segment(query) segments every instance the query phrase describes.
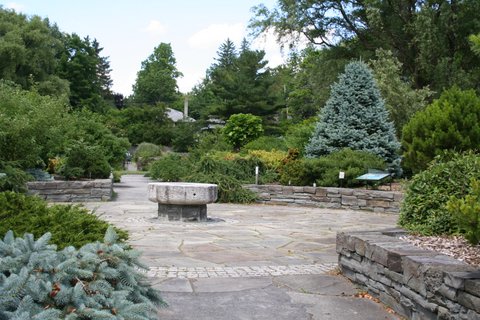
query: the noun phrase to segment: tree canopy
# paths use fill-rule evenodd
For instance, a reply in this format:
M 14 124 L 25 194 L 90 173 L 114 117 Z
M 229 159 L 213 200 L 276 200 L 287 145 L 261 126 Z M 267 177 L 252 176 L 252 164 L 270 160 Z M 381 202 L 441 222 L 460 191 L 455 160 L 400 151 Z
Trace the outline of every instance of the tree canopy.
M 166 43 L 162 43 L 155 48 L 153 53 L 143 62 L 140 70 L 137 74 L 137 78 L 133 88 L 133 97 L 135 103 L 154 105 L 160 102 L 167 103 L 172 103 L 178 99 L 178 95 L 177 78 L 183 75 L 176 69 L 176 62 L 171 45 Z

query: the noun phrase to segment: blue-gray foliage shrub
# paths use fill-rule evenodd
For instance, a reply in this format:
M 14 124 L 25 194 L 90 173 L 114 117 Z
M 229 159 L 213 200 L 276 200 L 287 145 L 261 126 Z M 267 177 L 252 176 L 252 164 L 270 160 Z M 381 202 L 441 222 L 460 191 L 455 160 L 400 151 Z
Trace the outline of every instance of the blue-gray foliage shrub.
M 21 238 L 16 238 L 10 230 L 0 242 L 0 319 L 47 319 L 52 320 L 69 319 L 157 319 L 157 307 L 163 303 L 157 291 L 150 286 L 145 276 L 138 271 L 147 268 L 138 262 L 139 252 L 129 249 L 126 244 L 118 243 L 114 229 L 109 227 L 102 242 L 89 243 L 77 250 L 73 247 L 68 247 L 59 252 L 54 245 L 49 245 L 50 236 L 48 232 L 37 240 L 30 234 L 26 234 Z
M 338 82 L 332 86 L 331 95 L 325 106 L 320 113 L 320 119 L 310 140 L 305 149 L 307 157 L 319 157 L 346 148 L 372 153 L 382 158 L 389 164 L 395 165 L 398 172 L 398 152 L 400 146 L 395 133 L 395 128 L 389 117 L 383 100 L 377 87 L 371 71 L 364 62 L 351 62 L 345 67 L 345 71 L 339 78 Z

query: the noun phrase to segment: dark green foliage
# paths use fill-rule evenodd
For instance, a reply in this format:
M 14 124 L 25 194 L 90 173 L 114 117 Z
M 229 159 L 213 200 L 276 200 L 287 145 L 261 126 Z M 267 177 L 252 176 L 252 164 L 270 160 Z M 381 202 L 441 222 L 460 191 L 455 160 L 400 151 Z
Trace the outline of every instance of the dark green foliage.
M 466 239 L 473 245 L 478 245 L 480 242 L 480 180 L 472 179 L 470 187 L 470 192 L 463 198 L 459 199 L 452 196 L 447 204 L 447 208 L 459 229 L 460 233 L 464 234 Z
M 469 194 L 471 190 L 470 180 L 475 179 L 480 180 L 480 155 L 470 152 L 463 154 L 456 154 L 448 153 L 442 156 L 437 156 L 426 170 L 414 176 L 408 186 L 403 203 L 399 220 L 399 225 L 409 230 L 429 235 L 434 234 L 450 234 L 457 231 L 457 227 L 451 214 L 447 209 L 446 205 L 450 197 L 462 198 Z
M 480 21 L 480 2 L 475 0 L 458 1 L 440 0 L 434 2 L 418 1 L 359 1 L 335 0 L 299 1 L 279 0 L 271 10 L 264 5 L 257 6 L 254 10 L 254 17 L 249 25 L 255 35 L 274 32 L 282 44 L 288 44 L 295 48 L 297 43 L 307 38 L 312 44 L 322 45 L 338 55 L 332 55 L 328 60 L 341 63 L 345 56 L 337 53 L 341 50 L 345 51 L 353 58 L 369 60 L 379 48 L 391 50 L 402 65 L 402 76 L 413 80 L 414 88 L 422 88 L 429 85 L 432 90 L 439 92 L 455 84 L 463 88 L 478 88 L 479 80 L 480 57 L 471 50 L 468 38 L 471 34 L 477 34 Z M 318 72 L 320 78 L 324 70 Z M 321 91 L 326 87 L 314 89 Z
M 320 176 L 316 181 L 318 186 L 332 187 L 340 186 L 339 173 L 341 171 L 345 172 L 345 178 L 341 185 L 344 187 L 355 187 L 364 183 L 354 179 L 361 175 L 367 173 L 368 169 L 372 169 L 383 170 L 387 168 L 383 159 L 367 152 L 355 151 L 348 149 L 344 149 L 326 156 L 318 158 L 317 161 L 310 162 L 307 167 L 312 169 L 309 171 L 317 171 Z
M 318 118 L 312 117 L 300 123 L 292 124 L 287 130 L 285 134 L 285 142 L 288 148 L 293 149 L 298 149 L 303 156 L 305 148 L 314 131 L 316 122 L 317 122 Z
M 195 145 L 197 141 L 197 135 L 199 130 L 198 126 L 194 123 L 190 122 L 177 122 L 173 131 L 172 145 L 174 152 L 187 152 L 192 149 Z
M 391 51 L 387 51 L 379 48 L 376 52 L 376 59 L 371 61 L 371 65 L 374 73 L 375 78 L 382 96 L 385 100 L 385 104 L 391 120 L 395 125 L 397 137 L 401 137 L 403 127 L 416 112 L 424 109 L 428 103 L 427 99 L 433 95 L 433 92 L 427 88 L 417 89 L 412 89 L 412 84 L 402 78 L 401 71 L 401 64 L 396 57 L 394 57 Z
M 249 190 L 244 189 L 241 182 L 233 177 L 225 174 L 215 173 L 196 173 L 188 177 L 188 181 L 203 183 L 212 183 L 218 185 L 218 202 L 235 203 L 250 203 L 256 200 L 256 195 Z
M 56 205 L 50 206 L 40 198 L 11 192 L 2 192 L 0 195 L 0 234 L 4 234 L 9 230 L 13 230 L 14 234 L 19 236 L 25 233 L 31 233 L 37 237 L 42 235 L 47 232 L 51 232 L 51 242 L 62 248 L 69 246 L 74 246 L 78 248 L 87 243 L 101 240 L 109 225 L 87 210 L 78 206 L 67 205 Z M 116 229 L 120 237 L 123 240 L 127 239 L 128 235 L 124 230 Z
M 384 161 L 379 157 L 369 153 L 360 151 L 354 151 L 350 149 L 344 149 L 325 156 L 313 159 L 309 158 L 298 159 L 291 161 L 287 161 L 281 169 L 281 177 L 280 182 L 284 185 L 311 185 L 316 182 L 317 186 L 332 187 L 340 187 L 339 172 L 341 171 L 345 172 L 345 178 L 340 186 L 347 187 L 356 187 L 363 183 L 354 179 L 365 173 L 370 169 L 384 170 L 386 166 Z
M 259 137 L 263 132 L 262 121 L 260 117 L 249 114 L 244 114 L 241 113 L 232 115 L 228 120 L 223 130 L 223 133 L 227 142 L 228 142 L 237 150 L 244 145 L 249 142 Z
M 27 17 L 26 15 L 20 14 L 8 9 L 0 8 L 0 35 L 1 39 L 0 46 L 0 79 L 9 80 L 18 84 L 24 89 L 30 89 L 35 86 L 41 94 L 45 94 L 58 96 L 69 93 L 68 85 L 68 81 L 60 78 L 57 72 L 59 62 L 58 57 L 63 50 L 63 45 L 60 33 L 56 25 L 50 23 L 47 19 L 43 19 L 38 16 Z
M 138 262 L 139 253 L 118 242 L 118 237 L 110 226 L 102 242 L 89 243 L 76 250 L 72 246 L 57 252 L 55 246 L 49 245 L 51 234 L 47 233 L 35 241 L 33 234 L 26 234 L 21 238 L 14 238 L 13 232 L 8 232 L 0 243 L 0 318 L 5 319 L 49 319 L 53 320 L 68 319 L 113 319 L 157 319 L 157 307 L 163 303 L 157 291 L 149 285 L 145 276 L 138 271 L 147 268 Z
M 73 144 L 82 141 L 89 146 L 97 146 L 101 148 L 111 166 L 118 167 L 123 163 L 125 153 L 129 145 L 127 140 L 115 136 L 102 122 L 102 117 L 86 110 L 75 112 L 69 112 L 66 99 L 41 96 L 35 92 L 28 92 L 6 83 L 0 82 L 0 161 L 17 163 L 20 168 L 44 167 L 49 163 L 49 159 L 66 154 L 68 148 Z
M 90 146 L 81 141 L 80 142 L 73 144 L 66 153 L 66 158 L 65 162 L 58 172 L 68 180 L 83 178 L 94 179 L 101 179 L 108 178 L 111 172 L 111 168 L 103 151 L 103 149 L 98 146 Z
M 252 183 L 254 179 L 254 168 L 258 163 L 256 159 L 245 159 L 241 158 L 230 160 L 220 159 L 207 154 L 200 158 L 191 158 L 183 157 L 177 154 L 169 154 L 151 164 L 149 173 L 152 178 L 164 181 L 177 181 L 207 183 L 211 183 L 218 184 L 218 201 L 223 202 L 230 202 L 245 203 L 252 202 L 255 198 L 253 193 L 242 188 L 242 183 Z
M 111 82 L 109 74 L 110 71 L 109 64 L 106 58 L 100 56 L 102 49 L 96 40 L 90 40 L 89 36 L 83 39 L 74 33 L 72 35 L 66 34 L 63 37 L 64 50 L 60 58 L 59 65 L 59 73 L 62 78 L 68 80 L 70 89 L 70 102 L 73 108 L 86 108 L 94 112 L 104 113 L 108 106 L 104 100 L 110 93 Z
M 182 75 L 176 68 L 176 61 L 170 44 L 160 43 L 154 50 L 147 60 L 143 61 L 141 69 L 137 74 L 137 78 L 133 88 L 133 97 L 135 102 L 140 104 L 155 105 L 160 102 L 165 103 L 173 103 L 179 98 L 177 90 L 177 83 L 176 79 Z
M 133 156 L 133 161 L 135 161 L 137 165 L 137 169 L 141 171 L 144 170 L 148 170 L 148 167 L 152 161 L 159 159 L 162 153 L 161 147 L 151 143 L 146 142 L 142 142 L 142 143 L 138 145 Z
M 457 88 L 453 88 L 444 92 L 438 100 L 436 100 L 424 110 L 415 114 L 408 124 L 404 127 L 403 134 L 402 143 L 404 150 L 404 164 L 415 173 L 426 168 L 429 162 L 436 156 L 444 152 L 444 150 L 454 150 L 458 151 L 475 150 L 480 149 L 480 99 L 473 90 L 463 91 Z
M 152 105 L 152 106 L 143 104 L 130 106 L 120 110 L 112 110 L 109 114 L 109 125 L 117 135 L 127 137 L 132 144 L 137 145 L 143 142 L 147 142 L 159 145 L 170 145 L 173 137 L 173 123 L 166 115 L 166 105 L 162 104 Z
M 370 70 L 363 62 L 352 62 L 346 66 L 344 74 L 339 77 L 339 81 L 332 87 L 331 96 L 321 113 L 320 118 L 314 133 L 306 147 L 306 155 L 311 158 L 329 154 L 335 151 L 347 148 L 372 153 L 384 159 L 387 163 L 392 164 L 398 159 L 397 152 L 400 146 L 396 138 L 394 126 L 389 120 L 387 112 Z
M 194 148 L 190 152 L 190 154 L 193 158 L 198 159 L 202 157 L 203 155 L 217 151 L 227 151 L 231 150 L 231 147 L 225 139 L 224 135 L 219 130 L 211 132 L 204 132 L 200 133 L 198 137 L 198 141 Z
M 239 51 L 237 51 L 233 42 L 228 39 L 220 46 L 217 59 L 207 72 L 207 76 L 203 83 L 195 88 L 193 92 L 195 96 L 192 100 L 192 110 L 206 120 L 210 114 L 227 120 L 231 115 L 241 113 L 249 113 L 260 116 L 272 115 L 279 106 L 276 102 L 277 97 L 272 89 L 273 81 L 270 69 L 266 67 L 267 63 L 264 59 L 266 52 L 250 49 L 248 43 L 244 40 Z
M 283 151 L 287 151 L 287 147 L 285 141 L 282 137 L 268 136 L 262 136 L 250 142 L 249 142 L 245 145 L 244 145 L 242 149 L 247 150 L 261 150 L 270 151 L 274 150 Z
M 26 182 L 27 182 L 33 179 L 33 177 L 24 171 L 11 165 L 2 163 L 0 161 L 0 174 L 4 173 L 4 176 L 0 176 L 0 192 L 7 191 L 22 192 L 26 192 Z
M 153 179 L 157 179 L 157 180 L 174 182 L 177 181 L 184 181 L 185 176 L 191 173 L 191 163 L 185 158 L 175 153 L 171 153 L 164 156 L 160 159 L 155 161 L 150 165 L 149 170 L 149 176 Z

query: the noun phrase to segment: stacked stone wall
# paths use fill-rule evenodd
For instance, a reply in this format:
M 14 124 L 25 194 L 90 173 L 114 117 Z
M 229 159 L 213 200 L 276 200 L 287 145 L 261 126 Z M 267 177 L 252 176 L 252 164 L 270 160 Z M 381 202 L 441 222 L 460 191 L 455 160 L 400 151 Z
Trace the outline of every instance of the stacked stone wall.
M 377 212 L 398 213 L 400 209 L 400 205 L 403 198 L 403 194 L 399 192 L 359 189 L 337 188 L 312 187 L 308 186 L 292 186 L 270 185 L 244 185 L 245 188 L 254 192 L 259 196 L 257 202 L 262 203 L 280 205 L 289 205 L 308 206 L 328 208 L 337 208 L 359 210 L 367 210 Z
M 42 181 L 28 182 L 27 184 L 28 194 L 36 195 L 50 202 L 84 202 L 107 201 L 111 200 L 113 193 L 113 184 L 111 179 L 96 179 L 98 180 L 80 181 Z
M 480 320 L 480 270 L 463 262 L 435 252 L 421 249 L 399 239 L 403 231 L 398 229 L 387 231 L 375 231 L 337 234 L 337 250 L 341 272 L 348 278 L 361 286 L 371 294 L 400 314 L 409 319 L 459 319 Z

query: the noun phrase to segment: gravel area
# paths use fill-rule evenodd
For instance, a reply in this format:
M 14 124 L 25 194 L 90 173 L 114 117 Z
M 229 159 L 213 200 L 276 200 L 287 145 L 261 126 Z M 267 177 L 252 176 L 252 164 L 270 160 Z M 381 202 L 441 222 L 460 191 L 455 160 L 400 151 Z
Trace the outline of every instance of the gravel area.
M 480 245 L 474 246 L 470 244 L 461 236 L 444 237 L 438 236 L 425 236 L 409 235 L 399 238 L 402 240 L 407 241 L 418 247 L 429 250 L 436 251 L 472 265 L 480 267 Z

